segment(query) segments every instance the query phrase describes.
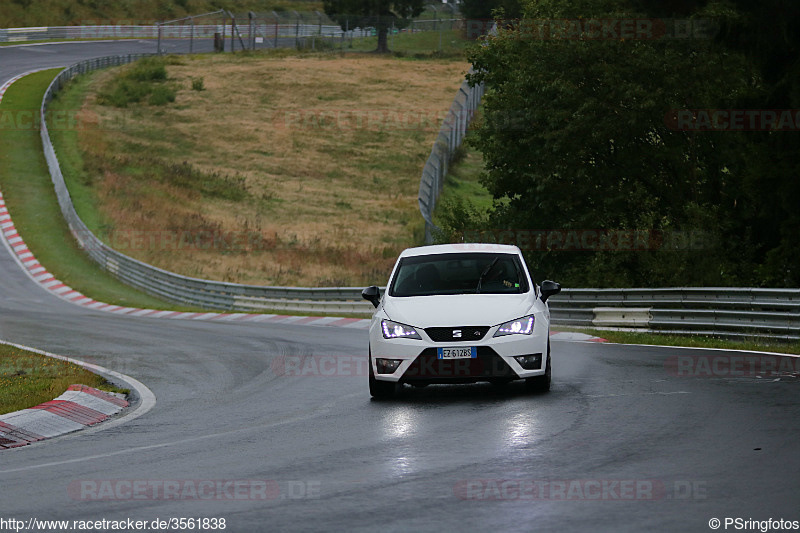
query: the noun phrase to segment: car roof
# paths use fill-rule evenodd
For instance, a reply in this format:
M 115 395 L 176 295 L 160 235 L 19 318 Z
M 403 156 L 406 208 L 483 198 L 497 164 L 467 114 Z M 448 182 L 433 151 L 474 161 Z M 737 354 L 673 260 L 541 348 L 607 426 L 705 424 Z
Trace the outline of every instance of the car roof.
M 458 243 L 454 244 L 434 245 L 409 248 L 400 253 L 400 257 L 422 256 L 427 255 L 455 253 L 501 253 L 521 255 L 521 251 L 517 246 L 509 245 L 486 243 Z

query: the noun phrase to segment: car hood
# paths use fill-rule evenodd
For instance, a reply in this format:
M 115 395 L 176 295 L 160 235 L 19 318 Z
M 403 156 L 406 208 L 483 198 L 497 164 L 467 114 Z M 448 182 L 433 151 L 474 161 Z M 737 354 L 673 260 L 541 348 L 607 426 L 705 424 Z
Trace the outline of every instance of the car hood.
M 416 327 L 476 326 L 480 325 L 492 326 L 530 314 L 534 301 L 533 292 L 522 294 L 478 294 L 405 297 L 399 298 L 387 296 L 384 300 L 384 311 L 391 320 Z

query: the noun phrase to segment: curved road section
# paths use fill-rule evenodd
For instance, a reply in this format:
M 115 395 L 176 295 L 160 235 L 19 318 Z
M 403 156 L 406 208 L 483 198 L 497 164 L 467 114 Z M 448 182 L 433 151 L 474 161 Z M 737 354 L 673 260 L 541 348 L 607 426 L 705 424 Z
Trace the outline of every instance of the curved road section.
M 366 385 L 367 331 L 279 324 L 167 321 L 113 315 L 71 305 L 47 293 L 23 273 L 4 247 L 0 249 L 0 338 L 66 355 L 135 377 L 149 387 L 160 401 L 145 415 L 102 431 L 85 431 L 0 453 L 0 526 L 60 530 L 143 526 L 143 530 L 188 528 L 239 531 L 487 531 L 670 531 L 752 530 L 800 521 L 800 453 L 800 401 L 797 359 L 770 355 L 553 341 L 553 391 L 532 397 L 515 385 L 499 390 L 487 385 L 439 386 L 411 390 L 395 402 L 370 401 Z M 142 51 L 153 43 L 125 42 L 0 48 L 0 83 L 26 70 L 67 64 L 86 57 Z

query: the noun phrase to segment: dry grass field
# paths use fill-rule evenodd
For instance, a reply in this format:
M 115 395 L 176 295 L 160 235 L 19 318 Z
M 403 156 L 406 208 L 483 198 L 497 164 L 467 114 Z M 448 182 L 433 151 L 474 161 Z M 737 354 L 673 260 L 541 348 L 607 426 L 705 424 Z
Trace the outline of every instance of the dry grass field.
M 175 101 L 166 105 L 134 104 L 121 108 L 99 104 L 98 98 L 117 74 L 112 70 L 92 76 L 82 107 L 78 140 L 83 160 L 82 185 L 88 186 L 95 215 L 95 229 L 112 246 L 145 262 L 189 276 L 251 284 L 299 286 L 344 286 L 384 283 L 396 254 L 405 247 L 418 244 L 423 228 L 416 201 L 421 171 L 442 121 L 469 66 L 458 60 L 409 60 L 365 54 L 345 56 L 207 56 L 170 59 L 166 83 L 178 89 Z

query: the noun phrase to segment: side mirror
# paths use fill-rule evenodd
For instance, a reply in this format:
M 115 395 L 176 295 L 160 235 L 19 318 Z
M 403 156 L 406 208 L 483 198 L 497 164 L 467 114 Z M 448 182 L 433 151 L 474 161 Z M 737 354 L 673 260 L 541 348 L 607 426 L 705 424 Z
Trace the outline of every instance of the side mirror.
M 548 280 L 544 280 L 541 285 L 541 289 L 540 293 L 542 302 L 546 302 L 549 297 L 553 296 L 561 291 L 561 287 L 558 283 Z
M 379 288 L 376 286 L 371 286 L 364 289 L 361 294 L 364 299 L 371 302 L 373 306 L 377 308 L 380 302 L 381 297 Z

